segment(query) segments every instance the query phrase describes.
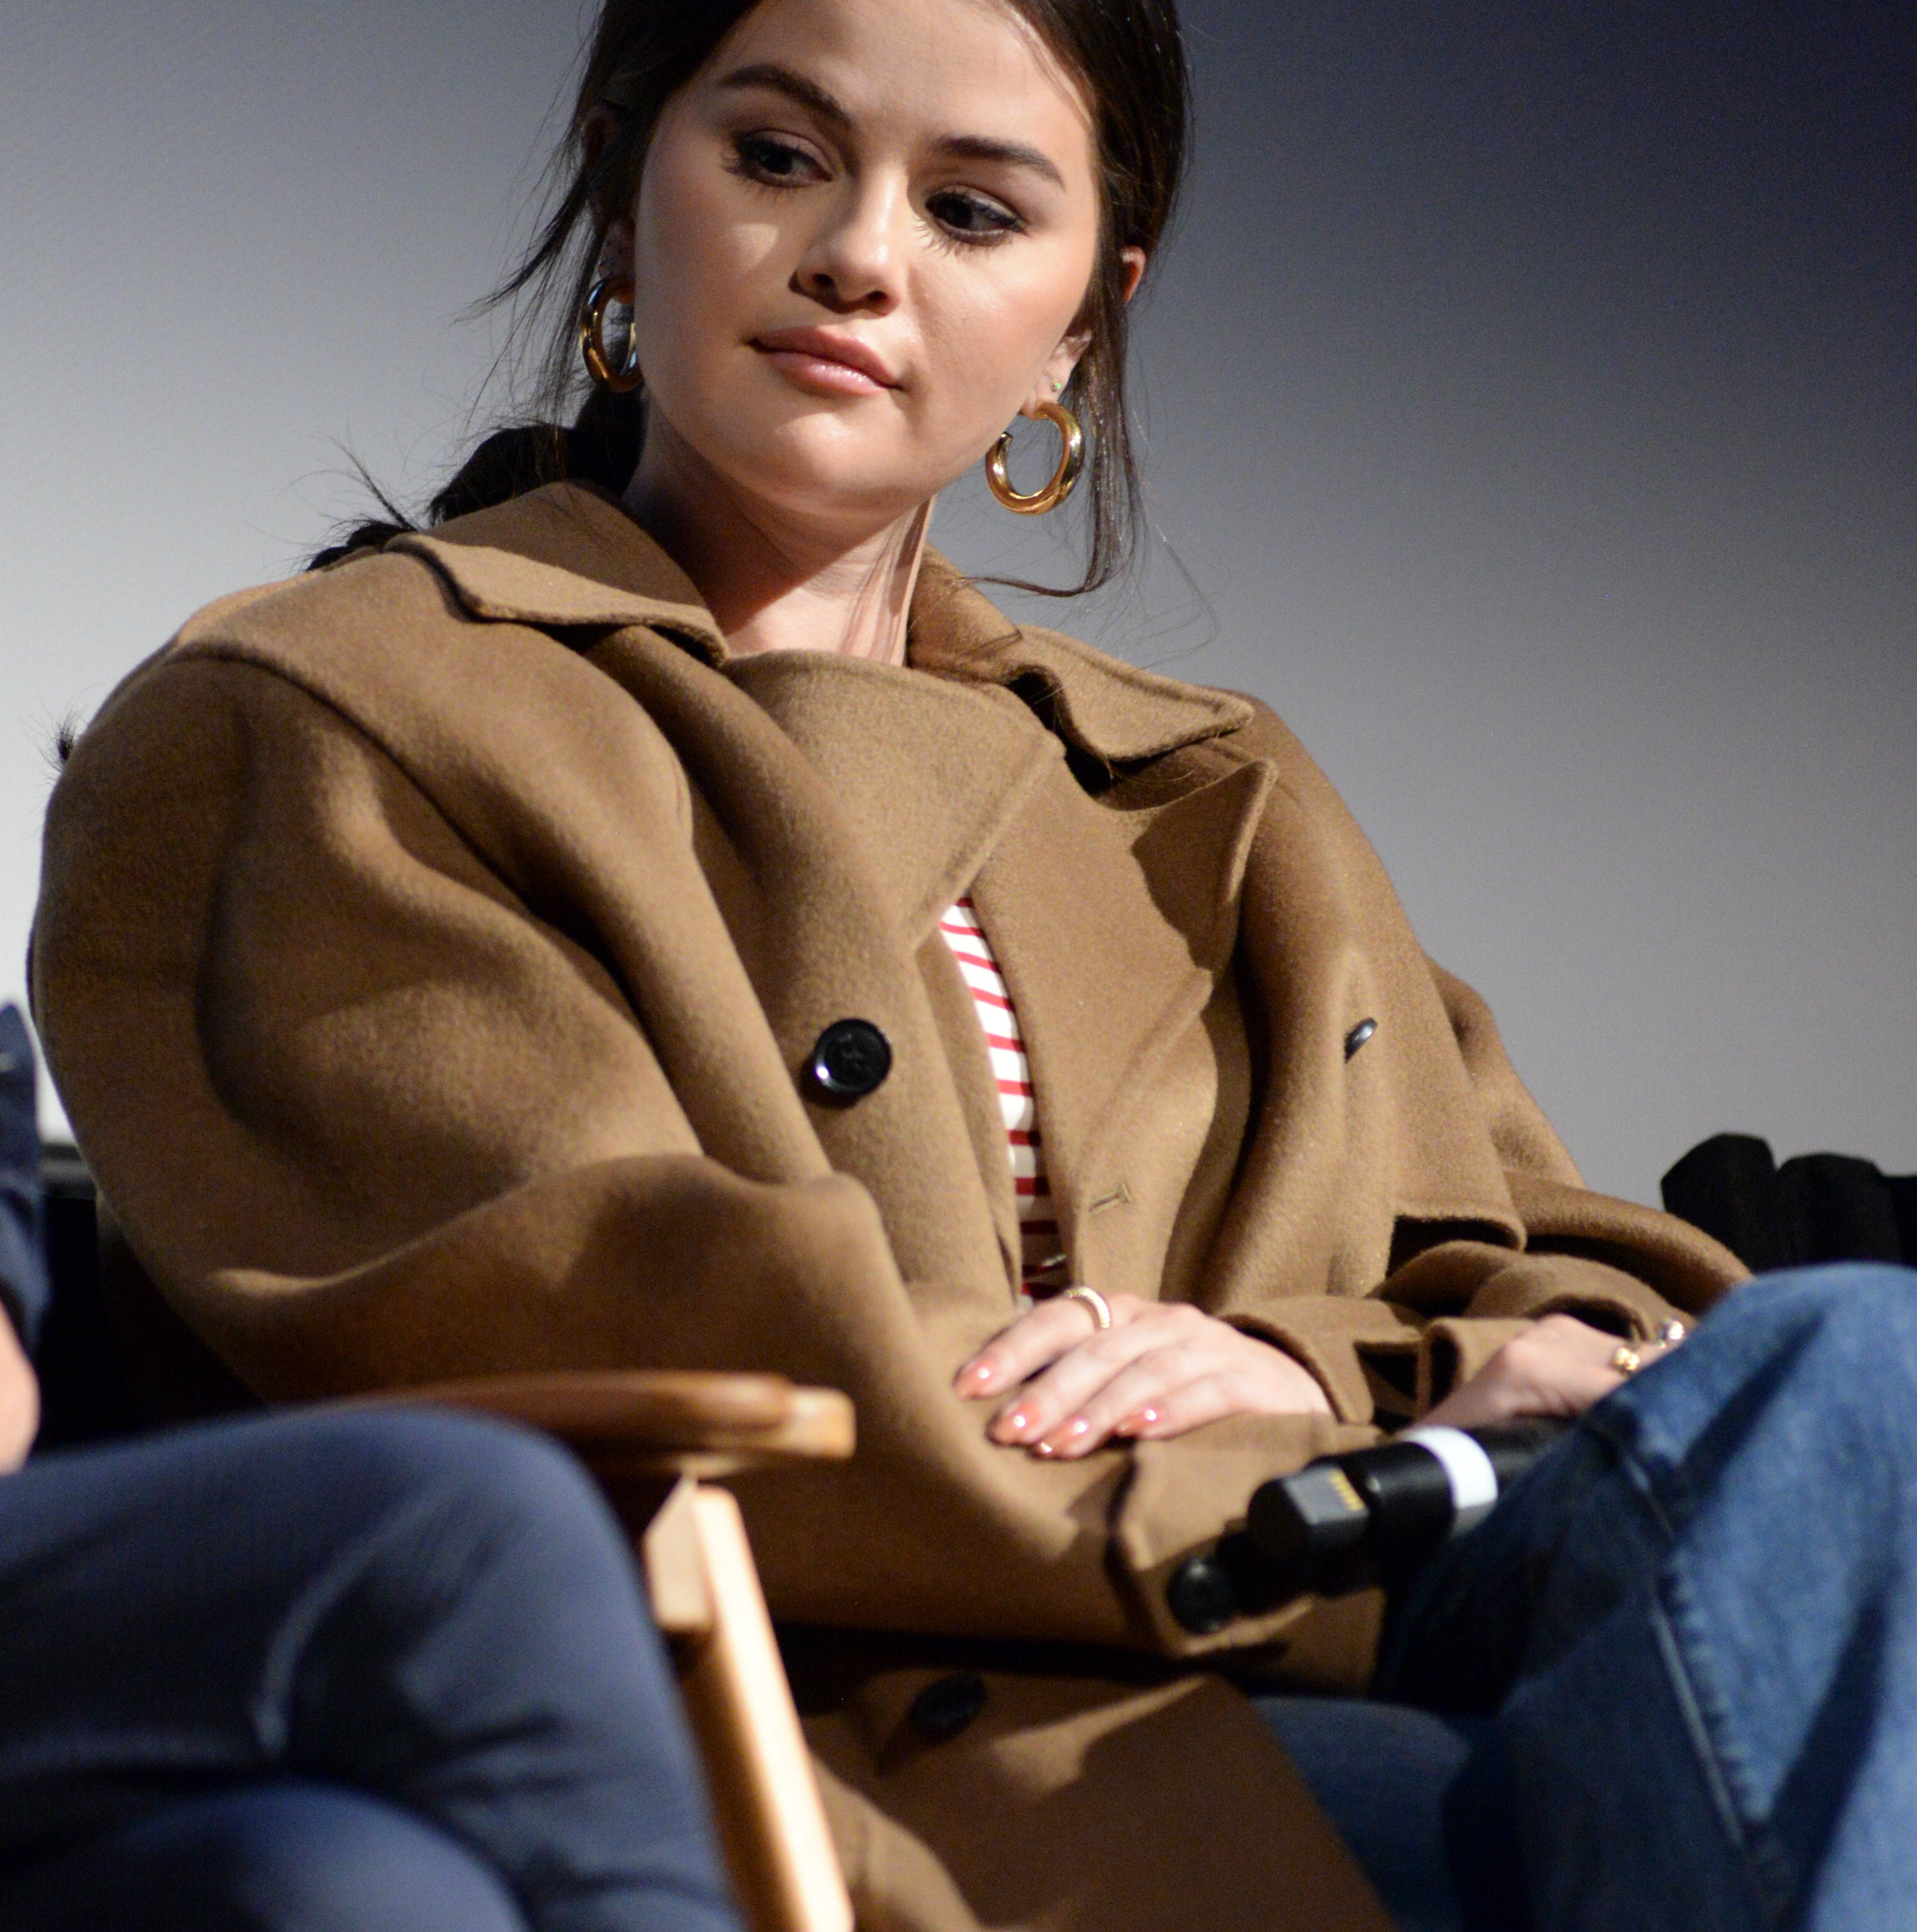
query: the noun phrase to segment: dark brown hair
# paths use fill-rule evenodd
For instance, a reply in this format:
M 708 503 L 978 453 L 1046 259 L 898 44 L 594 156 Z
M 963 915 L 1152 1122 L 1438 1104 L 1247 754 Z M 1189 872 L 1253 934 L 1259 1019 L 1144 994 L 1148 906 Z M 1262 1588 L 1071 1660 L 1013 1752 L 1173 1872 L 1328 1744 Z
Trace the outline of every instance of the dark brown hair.
M 638 460 L 644 433 L 643 389 L 622 397 L 594 388 L 568 428 L 562 424 L 579 377 L 574 323 L 591 283 L 608 209 L 631 203 L 661 110 L 758 0 L 607 0 L 597 24 L 564 141 L 553 165 L 556 200 L 529 252 L 486 305 L 530 297 L 530 314 L 557 312 L 563 317 L 539 359 L 543 421 L 514 424 L 487 436 L 427 507 L 429 522 L 445 521 L 567 476 L 622 492 Z M 1103 210 L 1099 259 L 1079 320 L 1090 340 L 1063 398 L 1084 422 L 1091 450 L 1085 487 L 1090 539 L 1084 576 L 1066 595 L 1108 583 L 1130 561 L 1143 520 L 1126 401 L 1125 248 L 1156 254 L 1174 212 L 1184 167 L 1189 123 L 1189 78 L 1174 0 L 1008 0 L 1086 88 L 1093 106 Z M 315 558 L 316 566 L 410 526 L 382 495 L 389 520 L 363 524 Z M 614 123 L 596 161 L 589 162 L 588 122 L 610 107 Z

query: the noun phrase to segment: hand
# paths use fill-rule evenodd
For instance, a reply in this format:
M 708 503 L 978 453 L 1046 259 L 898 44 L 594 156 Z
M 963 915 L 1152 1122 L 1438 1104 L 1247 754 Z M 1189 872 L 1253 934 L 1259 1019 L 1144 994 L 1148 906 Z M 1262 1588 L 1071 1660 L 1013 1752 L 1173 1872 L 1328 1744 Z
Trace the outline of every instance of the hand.
M 1497 1352 L 1480 1370 L 1421 1419 L 1425 1424 L 1472 1429 L 1525 1416 L 1576 1417 L 1627 1378 L 1611 1359 L 1619 1346 L 1618 1337 L 1562 1313 L 1545 1316 Z M 1669 1351 L 1667 1345 L 1648 1342 L 1630 1344 L 1645 1366 Z
M 1165 1438 L 1237 1414 L 1331 1414 L 1326 1394 L 1310 1372 L 1282 1352 L 1188 1305 L 1115 1294 L 1108 1298 L 1114 1325 L 1097 1331 L 1094 1313 L 1082 1300 L 1046 1300 L 998 1335 L 958 1373 L 954 1386 L 966 1400 L 1005 1397 L 988 1429 L 992 1440 L 1044 1456 L 1080 1457 L 1112 1438 Z
M 38 1431 L 40 1418 L 39 1394 L 38 1381 L 7 1314 L 0 1310 L 0 1474 L 15 1470 L 24 1462 Z

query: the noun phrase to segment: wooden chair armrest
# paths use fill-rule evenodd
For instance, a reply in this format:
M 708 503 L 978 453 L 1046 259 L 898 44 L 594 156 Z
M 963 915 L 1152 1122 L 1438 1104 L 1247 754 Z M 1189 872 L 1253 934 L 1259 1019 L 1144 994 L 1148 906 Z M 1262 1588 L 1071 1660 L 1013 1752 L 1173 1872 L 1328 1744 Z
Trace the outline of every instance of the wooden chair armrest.
M 670 1474 L 719 1476 L 749 1467 L 800 1460 L 848 1458 L 856 1441 L 853 1405 L 836 1390 L 799 1386 L 778 1376 L 688 1371 L 580 1370 L 500 1375 L 389 1390 L 362 1400 L 456 1407 L 504 1417 L 541 1430 L 564 1442 L 603 1480 Z
M 561 1372 L 498 1376 L 391 1390 L 358 1402 L 442 1406 L 483 1412 L 537 1427 L 566 1444 L 590 1470 L 634 1538 L 656 1621 L 673 1648 L 687 1714 L 700 1745 L 721 1841 L 749 1932 L 854 1932 L 854 1917 L 736 1500 L 695 1478 L 803 1459 L 850 1457 L 855 1442 L 853 1404 L 839 1391 L 796 1386 L 778 1376 L 637 1370 Z

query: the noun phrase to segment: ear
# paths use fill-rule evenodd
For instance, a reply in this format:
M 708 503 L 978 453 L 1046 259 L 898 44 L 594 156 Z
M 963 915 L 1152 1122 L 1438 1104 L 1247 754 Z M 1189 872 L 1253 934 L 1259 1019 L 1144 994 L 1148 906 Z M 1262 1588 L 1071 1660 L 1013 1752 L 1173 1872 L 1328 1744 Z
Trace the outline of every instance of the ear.
M 602 245 L 595 272 L 597 279 L 629 276 L 632 270 L 634 252 L 634 220 L 631 208 L 615 205 L 599 194 L 594 194 L 592 213 L 602 232 Z M 616 125 L 616 111 L 601 104 L 590 111 L 581 132 L 585 171 L 589 176 L 596 170 Z
M 1066 386 L 1090 344 L 1090 331 L 1081 329 L 1064 338 L 1041 370 L 1038 382 L 1020 412 L 1029 417 L 1034 416 L 1040 404 L 1055 400 Z M 1124 273 L 1123 298 L 1128 304 L 1136 292 L 1144 274 L 1148 259 L 1144 250 L 1134 247 L 1123 250 L 1121 257 Z

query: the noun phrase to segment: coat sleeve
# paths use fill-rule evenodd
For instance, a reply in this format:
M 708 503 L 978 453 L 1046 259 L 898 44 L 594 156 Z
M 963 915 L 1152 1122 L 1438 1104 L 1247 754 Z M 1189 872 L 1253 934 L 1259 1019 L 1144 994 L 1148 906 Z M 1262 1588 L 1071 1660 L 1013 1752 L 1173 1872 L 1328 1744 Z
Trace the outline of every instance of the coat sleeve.
M 1336 1413 L 1346 1421 L 1395 1424 L 1420 1414 L 1485 1366 L 1500 1348 L 1545 1315 L 1565 1312 L 1630 1342 L 1649 1342 L 1671 1321 L 1688 1325 L 1749 1272 L 1727 1249 L 1676 1217 L 1586 1189 L 1556 1134 L 1512 1068 L 1486 1002 L 1462 980 L 1427 962 L 1525 1238 L 1522 1250 L 1469 1227 L 1402 1222 L 1390 1272 L 1370 1297 L 1295 1297 L 1270 1304 L 1256 1316 L 1234 1318 L 1302 1360 L 1326 1389 Z
M 610 964 L 532 879 L 510 888 L 377 743 L 311 694 L 254 665 L 204 658 L 161 664 L 111 703 L 81 742 L 51 808 L 34 970 L 42 1034 L 82 1144 L 132 1252 L 200 1337 L 260 1395 L 285 1402 L 507 1370 L 631 1366 L 774 1372 L 848 1391 L 857 1406 L 860 1448 L 852 1462 L 742 1478 L 737 1485 L 774 1611 L 795 1622 L 1155 1647 L 1187 1640 L 1143 1604 L 1173 1547 L 1214 1535 L 1243 1503 L 1247 1462 L 1177 1445 L 1168 1514 L 1156 1533 L 1124 1499 L 1133 1469 L 1126 1452 L 1049 1466 L 988 1443 L 985 1406 L 955 1398 L 938 1284 L 902 1281 L 874 1202 L 856 1180 L 827 1169 L 752 1179 L 704 1153 Z M 1274 1419 L 1250 1460 L 1264 1471 L 1361 1438 L 1320 1418 Z M 1127 1578 L 1114 1561 L 1113 1524 L 1130 1522 L 1148 1575 Z M 1362 1675 L 1363 1629 L 1343 1648 L 1346 1678 Z
M 1264 1095 L 1245 1162 L 1258 1184 L 1239 1191 L 1260 1207 L 1237 1224 L 1219 1312 L 1294 1354 L 1315 1373 L 1342 1420 L 1394 1425 L 1423 1412 L 1540 1316 L 1565 1312 L 1626 1338 L 1649 1340 L 1665 1322 L 1698 1316 L 1748 1273 L 1726 1248 L 1674 1217 L 1585 1189 L 1568 1154 L 1514 1069 L 1486 1002 L 1423 952 L 1378 854 L 1328 778 L 1280 719 L 1257 700 L 1237 752 L 1269 760 L 1278 778 L 1246 865 L 1240 937 L 1247 973 L 1273 1031 Z M 1354 1060 L 1350 1028 L 1369 1016 L 1372 1035 Z

